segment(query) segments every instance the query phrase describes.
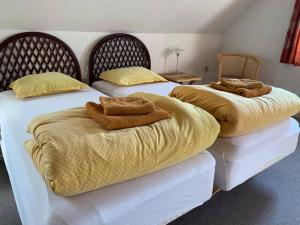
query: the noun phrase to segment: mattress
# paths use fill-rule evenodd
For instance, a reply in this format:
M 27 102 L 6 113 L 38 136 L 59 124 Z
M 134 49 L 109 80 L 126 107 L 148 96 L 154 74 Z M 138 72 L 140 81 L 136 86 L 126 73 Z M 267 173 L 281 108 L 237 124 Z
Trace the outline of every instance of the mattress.
M 216 160 L 216 164 L 215 185 L 226 191 L 230 190 L 260 172 L 294 152 L 296 148 L 300 130 L 298 122 L 292 118 L 287 119 L 273 125 L 250 134 L 232 138 L 218 138 L 216 142 L 208 149 L 212 154 Z
M 109 96 L 120 97 L 127 96 L 136 92 L 144 92 L 162 95 L 166 96 L 172 91 L 174 87 L 178 86 L 179 84 L 171 82 L 160 82 L 144 84 L 131 86 L 121 86 L 102 80 L 93 83 L 92 86 L 93 87 L 97 90 L 108 95 Z
M 53 194 L 47 187 L 35 168 L 29 155 L 24 148 L 24 141 L 31 137 L 26 132 L 27 124 L 36 116 L 42 114 L 84 105 L 86 101 L 97 101 L 102 94 L 90 88 L 85 90 L 21 100 L 17 100 L 14 93 L 10 91 L 0 92 L 0 99 L 1 104 L 0 113 L 1 141 L 2 150 L 21 220 L 24 225 L 61 225 L 70 224 L 79 225 L 89 224 L 106 225 L 129 224 L 150 225 L 165 223 L 177 217 L 208 200 L 211 196 L 214 175 L 215 161 L 211 155 L 206 151 L 188 160 L 169 168 L 138 178 L 72 197 L 60 197 Z

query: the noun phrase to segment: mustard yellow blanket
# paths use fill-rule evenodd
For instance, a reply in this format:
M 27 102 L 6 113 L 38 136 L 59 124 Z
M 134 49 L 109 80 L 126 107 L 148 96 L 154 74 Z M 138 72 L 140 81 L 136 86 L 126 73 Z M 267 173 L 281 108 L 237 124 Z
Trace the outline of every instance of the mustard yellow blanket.
M 193 156 L 207 148 L 214 142 L 218 135 L 220 128 L 218 122 L 208 113 L 201 109 L 173 98 L 160 96 L 152 94 L 137 93 L 133 95 L 145 98 L 170 113 L 171 118 L 167 119 L 145 126 L 112 131 L 103 130 L 99 124 L 90 119 L 84 108 L 77 108 L 40 116 L 36 118 L 29 124 L 28 131 L 34 136 L 25 145 L 33 160 L 36 167 L 51 190 L 59 195 L 70 196 L 96 189 L 101 187 L 141 176 L 148 173 L 159 170 L 177 163 Z
M 273 87 L 272 92 L 263 96 L 251 98 L 247 98 L 227 92 L 216 90 L 204 85 L 196 85 L 192 86 L 177 86 L 169 95 L 182 101 L 190 103 L 203 109 L 210 113 L 217 119 L 221 127 L 220 137 L 231 137 L 243 135 L 253 132 L 259 129 L 264 128 L 272 124 L 296 114 L 300 109 L 300 98 L 296 95 L 284 89 Z

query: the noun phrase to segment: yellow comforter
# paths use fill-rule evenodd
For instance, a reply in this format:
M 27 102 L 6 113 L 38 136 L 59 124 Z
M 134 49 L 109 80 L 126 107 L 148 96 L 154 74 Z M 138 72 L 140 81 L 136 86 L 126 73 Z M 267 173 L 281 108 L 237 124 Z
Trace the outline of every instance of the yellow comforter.
M 77 108 L 40 116 L 33 120 L 27 130 L 35 137 L 26 142 L 25 146 L 32 158 L 36 167 L 48 185 L 56 194 L 69 196 L 96 189 L 108 185 L 134 178 L 170 166 L 195 155 L 211 145 L 217 137 L 220 129 L 218 122 L 208 113 L 201 109 L 173 98 L 141 93 L 133 95 L 143 97 L 171 114 L 171 118 L 154 123 L 150 125 L 113 131 L 104 130 L 95 122 L 89 118 L 84 108 Z
M 170 95 L 171 96 L 194 105 L 200 107 L 213 115 L 217 119 L 221 127 L 220 137 L 233 137 L 247 134 L 259 129 L 264 128 L 283 119 L 287 118 L 299 112 L 300 108 L 300 98 L 296 95 L 284 89 L 273 87 L 272 92 L 263 96 L 251 98 L 247 98 L 223 91 L 219 91 L 203 85 L 197 85 L 193 86 L 179 86 L 174 88 Z

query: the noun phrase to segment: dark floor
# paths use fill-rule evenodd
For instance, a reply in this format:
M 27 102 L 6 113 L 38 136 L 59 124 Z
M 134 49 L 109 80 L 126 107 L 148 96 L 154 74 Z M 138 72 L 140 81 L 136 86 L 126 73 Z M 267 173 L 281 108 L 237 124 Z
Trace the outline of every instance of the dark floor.
M 300 225 L 300 143 L 298 143 L 297 152 L 268 169 L 229 192 L 220 192 L 209 201 L 203 205 L 193 210 L 168 225 Z M 15 204 L 8 177 L 3 160 L 0 163 L 0 225 L 17 225 L 21 224 Z
M 9 180 L 7 172 L 5 168 L 4 161 L 0 159 L 0 225 L 17 225 L 21 224 L 20 220 L 15 203 L 14 199 Z

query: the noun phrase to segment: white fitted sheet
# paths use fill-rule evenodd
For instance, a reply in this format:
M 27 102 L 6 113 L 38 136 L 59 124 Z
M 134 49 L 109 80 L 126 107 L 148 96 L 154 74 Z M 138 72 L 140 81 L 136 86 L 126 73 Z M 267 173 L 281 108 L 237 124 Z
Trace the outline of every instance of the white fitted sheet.
M 10 91 L 0 92 L 0 99 L 1 105 L 0 112 L 1 146 L 21 220 L 24 225 L 41 225 L 46 224 L 53 225 L 78 224 L 82 225 L 86 224 L 93 225 L 110 224 L 108 225 L 127 224 L 152 225 L 171 220 L 208 200 L 211 196 L 214 175 L 215 161 L 209 152 L 205 151 L 197 156 L 174 166 L 152 174 L 83 194 L 72 197 L 60 197 L 53 194 L 47 187 L 35 168 L 29 155 L 24 148 L 24 141 L 31 137 L 26 132 L 27 126 L 32 119 L 38 115 L 74 107 L 82 106 L 88 101 L 97 101 L 101 93 L 90 88 L 82 91 L 33 98 L 22 100 L 17 100 L 14 93 Z
M 289 118 L 266 128 L 247 135 L 231 138 L 218 138 L 216 141 L 208 150 L 212 153 L 216 160 L 216 164 L 215 185 L 219 186 L 222 189 L 228 191 L 265 169 L 287 156 L 294 152 L 296 148 L 300 130 L 298 122 L 294 118 Z
M 92 86 L 93 87 L 97 90 L 108 95 L 109 96 L 120 97 L 127 96 L 136 92 L 144 92 L 162 95 L 163 96 L 167 96 L 174 88 L 175 87 L 179 85 L 179 84 L 172 82 L 159 82 L 143 84 L 131 86 L 120 86 L 104 80 L 100 80 L 93 83 Z

